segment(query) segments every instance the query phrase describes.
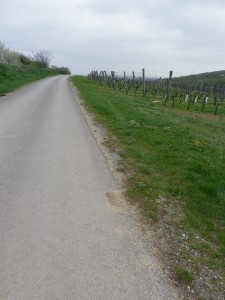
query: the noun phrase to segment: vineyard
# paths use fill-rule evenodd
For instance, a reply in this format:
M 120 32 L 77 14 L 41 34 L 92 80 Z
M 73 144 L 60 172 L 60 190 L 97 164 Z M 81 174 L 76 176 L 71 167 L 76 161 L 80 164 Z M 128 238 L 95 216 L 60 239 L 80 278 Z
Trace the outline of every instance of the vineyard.
M 133 72 L 127 75 L 126 72 L 122 73 L 116 73 L 112 70 L 108 75 L 106 71 L 92 71 L 89 75 L 89 77 L 103 85 L 113 89 L 115 91 L 123 92 L 127 94 L 133 94 L 136 98 L 141 96 L 145 99 L 149 101 L 161 103 L 162 105 L 178 109 L 190 111 L 213 113 L 220 115 L 225 115 L 225 82 L 221 81 L 220 84 L 215 84 L 208 82 L 205 85 L 202 80 L 194 76 L 190 76 L 189 79 L 180 77 L 173 77 L 173 71 L 169 71 L 169 78 L 161 77 L 150 77 L 145 75 L 145 69 L 142 69 L 142 73 L 137 75 Z
M 196 299 L 224 299 L 225 211 L 225 174 L 224 170 L 225 160 L 224 152 L 225 146 L 224 134 L 225 130 L 224 106 L 222 85 L 213 88 L 202 80 L 202 85 L 197 79 L 197 84 L 187 78 L 172 78 L 172 71 L 169 78 L 154 79 L 146 72 L 131 75 L 115 73 L 98 72 L 94 71 L 88 77 L 78 76 L 73 76 L 72 81 L 79 91 L 83 103 L 87 109 L 95 115 L 95 120 L 107 129 L 109 137 L 104 143 L 114 153 L 119 157 L 118 171 L 127 174 L 126 189 L 126 195 L 129 201 L 140 208 L 151 226 L 160 255 L 160 260 L 164 260 L 170 274 L 190 296 L 184 299 L 191 299 L 195 290 Z M 183 86 L 177 81 L 182 79 Z

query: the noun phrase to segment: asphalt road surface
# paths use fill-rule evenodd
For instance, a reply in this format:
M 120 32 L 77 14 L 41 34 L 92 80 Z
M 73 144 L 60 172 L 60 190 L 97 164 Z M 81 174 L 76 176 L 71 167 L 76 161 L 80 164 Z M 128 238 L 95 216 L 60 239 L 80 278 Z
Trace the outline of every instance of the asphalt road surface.
M 99 148 L 82 114 L 74 95 L 71 90 L 67 76 L 58 76 L 39 81 L 22 89 L 17 92 L 0 99 L 0 300 L 30 300 L 34 299 L 49 300 L 96 299 L 176 299 L 175 295 L 166 282 L 135 223 L 129 214 L 109 203 L 105 193 L 119 189 Z

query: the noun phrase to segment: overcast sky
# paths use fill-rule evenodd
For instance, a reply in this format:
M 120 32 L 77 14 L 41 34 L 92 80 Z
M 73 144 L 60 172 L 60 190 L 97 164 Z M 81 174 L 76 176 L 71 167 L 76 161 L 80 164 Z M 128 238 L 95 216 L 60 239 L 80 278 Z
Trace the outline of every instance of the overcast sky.
M 134 71 L 139 72 L 144 67 L 148 73 L 160 75 L 169 73 L 172 69 L 176 75 L 195 74 L 202 72 L 225 69 L 225 0 L 112 0 L 0 0 L 0 41 L 4 42 L 7 47 L 26 54 L 31 54 L 31 50 L 36 51 L 42 49 L 46 49 L 53 52 L 54 57 L 52 64 L 60 66 L 68 66 L 73 74 L 87 74 L 94 69 L 121 72 L 125 71 L 129 72 Z

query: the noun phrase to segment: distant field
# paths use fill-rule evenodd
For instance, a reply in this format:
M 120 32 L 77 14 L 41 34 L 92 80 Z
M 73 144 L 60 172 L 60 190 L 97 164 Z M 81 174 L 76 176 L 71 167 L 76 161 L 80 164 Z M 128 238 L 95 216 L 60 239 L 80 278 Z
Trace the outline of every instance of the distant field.
M 109 132 L 117 138 L 117 143 L 108 141 L 109 148 L 120 148 L 120 155 L 122 159 L 121 170 L 130 174 L 128 180 L 128 196 L 131 202 L 139 203 L 145 213 L 152 221 L 157 223 L 164 219 L 168 224 L 171 246 L 175 253 L 171 259 L 175 261 L 172 267 L 178 279 L 196 287 L 202 284 L 196 281 L 202 276 L 205 281 L 205 288 L 209 289 L 210 283 L 213 291 L 220 294 L 224 292 L 225 225 L 225 117 L 208 114 L 204 114 L 186 112 L 186 109 L 172 109 L 170 105 L 165 108 L 162 103 L 153 97 L 144 99 L 138 94 L 136 98 L 132 93 L 127 95 L 123 92 L 114 91 L 103 83 L 101 85 L 88 78 L 75 76 L 72 80 L 79 90 L 89 109 L 94 112 L 98 121 L 108 128 Z M 170 213 L 170 218 L 165 217 Z
M 60 74 L 56 70 L 52 69 L 45 68 L 41 68 L 34 65 L 23 66 L 21 67 L 9 66 L 4 64 L 0 64 L 0 96 L 2 96 L 17 89 L 18 88 L 26 84 L 42 78 L 43 78 Z

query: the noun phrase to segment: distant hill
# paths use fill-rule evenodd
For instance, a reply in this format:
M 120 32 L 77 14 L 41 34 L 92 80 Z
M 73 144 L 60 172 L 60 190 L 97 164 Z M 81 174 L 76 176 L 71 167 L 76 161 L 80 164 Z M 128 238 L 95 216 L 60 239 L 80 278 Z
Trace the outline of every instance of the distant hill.
M 225 70 L 222 71 L 218 71 L 203 73 L 195 75 L 192 75 L 180 77 L 174 77 L 172 80 L 172 84 L 176 84 L 184 86 L 188 84 L 190 84 L 195 87 L 196 83 L 199 87 L 202 83 L 204 88 L 208 87 L 210 88 L 213 86 L 214 89 L 225 89 Z

